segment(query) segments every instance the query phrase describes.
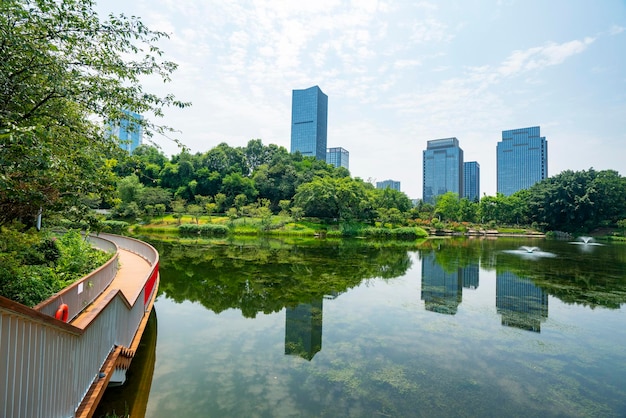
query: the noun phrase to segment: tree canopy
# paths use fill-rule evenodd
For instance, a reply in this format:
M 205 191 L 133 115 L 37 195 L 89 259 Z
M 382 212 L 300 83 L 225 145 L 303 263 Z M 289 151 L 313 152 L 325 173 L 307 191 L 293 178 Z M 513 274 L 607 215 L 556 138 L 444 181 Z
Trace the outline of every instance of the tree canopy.
M 18 219 L 28 222 L 34 218 L 39 209 L 58 210 L 81 206 L 80 197 L 90 193 L 106 196 L 114 191 L 114 181 L 110 174 L 111 164 L 106 157 L 115 145 L 105 132 L 104 125 L 122 118 L 124 110 L 161 116 L 163 108 L 169 106 L 185 107 L 189 104 L 177 100 L 171 95 L 161 96 L 145 91 L 141 83 L 142 76 L 155 75 L 168 82 L 177 65 L 161 59 L 162 53 L 156 43 L 167 34 L 150 30 L 137 18 L 111 15 L 104 21 L 98 17 L 92 0 L 5 0 L 0 3 L 0 133 L 0 225 Z M 145 126 L 147 132 L 166 132 L 171 129 L 143 119 L 135 121 Z

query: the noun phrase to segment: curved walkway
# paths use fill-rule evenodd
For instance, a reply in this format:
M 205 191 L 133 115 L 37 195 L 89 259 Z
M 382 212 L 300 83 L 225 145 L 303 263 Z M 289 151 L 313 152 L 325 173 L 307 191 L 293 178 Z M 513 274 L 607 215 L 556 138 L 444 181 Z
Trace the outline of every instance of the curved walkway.
M 148 261 L 137 254 L 125 249 L 120 248 L 118 253 L 119 267 L 116 276 L 107 288 L 107 292 L 103 292 L 98 298 L 77 317 L 72 321 L 72 325 L 82 328 L 89 323 L 102 307 L 101 302 L 108 298 L 111 290 L 120 290 L 130 304 L 134 305 L 142 290 L 145 283 L 145 278 L 153 268 Z M 100 369 L 100 374 L 106 377 L 97 380 L 93 383 L 77 410 L 75 416 L 77 418 L 88 418 L 92 417 L 107 386 L 115 368 L 128 368 L 140 341 L 149 316 L 145 315 L 139 326 L 136 336 L 129 347 L 116 347 L 110 354 Z M 156 295 L 156 291 L 150 302 L 147 312 L 151 311 Z
M 119 268 L 115 277 L 111 283 L 107 288 L 107 292 L 103 292 L 98 298 L 78 315 L 70 324 L 83 329 L 97 312 L 96 307 L 98 307 L 100 302 L 107 297 L 110 290 L 119 289 L 132 306 L 140 294 L 145 283 L 145 277 L 150 271 L 152 267 L 148 261 L 142 257 L 128 250 L 119 248 Z

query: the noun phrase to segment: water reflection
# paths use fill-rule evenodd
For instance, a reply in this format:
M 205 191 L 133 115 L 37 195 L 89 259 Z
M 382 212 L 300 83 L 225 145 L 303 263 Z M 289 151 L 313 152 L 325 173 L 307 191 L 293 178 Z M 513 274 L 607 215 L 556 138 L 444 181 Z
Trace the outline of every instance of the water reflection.
M 514 240 L 432 240 L 407 244 L 320 241 L 296 244 L 282 242 L 197 244 L 152 242 L 161 254 L 162 289 L 157 304 L 160 313 L 159 352 L 147 413 L 149 417 L 268 416 L 458 416 L 460 411 L 469 416 L 622 416 L 626 408 L 626 334 L 623 330 L 623 305 L 626 301 L 626 246 L 605 245 L 588 254 L 565 242 Z M 503 251 L 525 245 L 536 246 L 557 256 L 528 260 Z M 514 328 L 532 332 L 510 332 Z
M 157 339 L 157 324 L 156 309 L 153 308 L 151 312 L 139 345 L 137 351 L 134 356 L 130 367 L 127 372 L 127 378 L 125 384 L 121 386 L 113 387 L 107 389 L 94 414 L 95 417 L 110 416 L 118 416 L 141 417 L 145 415 L 155 367 Z
M 458 307 L 462 300 L 462 288 L 463 278 L 459 268 L 451 271 L 444 270 L 443 266 L 437 262 L 434 252 L 431 252 L 422 258 L 422 277 L 421 298 L 425 303 L 425 310 L 439 313 L 452 315 L 456 314 Z
M 474 290 L 478 288 L 479 284 L 479 267 L 478 263 L 473 263 L 461 269 L 463 287 L 468 289 L 472 289 Z
M 320 351 L 322 347 L 323 309 L 323 299 L 319 299 L 310 303 L 302 303 L 293 308 L 286 307 L 285 333 L 285 355 L 297 355 L 305 359 L 310 361 L 316 353 Z
M 502 316 L 502 325 L 514 327 L 530 331 L 540 332 L 542 323 L 548 318 L 548 295 L 540 288 L 534 285 L 531 280 L 522 278 L 511 272 L 499 272 L 496 277 L 496 302 L 497 312 Z

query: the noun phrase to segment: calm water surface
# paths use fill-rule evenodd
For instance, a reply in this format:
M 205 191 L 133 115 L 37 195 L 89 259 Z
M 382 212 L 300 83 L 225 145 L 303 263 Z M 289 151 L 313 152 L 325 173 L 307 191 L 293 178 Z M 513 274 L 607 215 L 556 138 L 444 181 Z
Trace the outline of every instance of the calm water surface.
M 626 417 L 626 245 L 586 245 L 552 241 L 508 239 L 486 240 L 436 240 L 405 244 L 314 241 L 297 245 L 276 241 L 193 243 L 165 242 L 146 237 L 161 253 L 161 282 L 154 325 L 142 349 L 148 352 L 133 363 L 126 386 L 107 393 L 99 414 L 130 409 L 148 417 L 326 417 L 539 416 Z

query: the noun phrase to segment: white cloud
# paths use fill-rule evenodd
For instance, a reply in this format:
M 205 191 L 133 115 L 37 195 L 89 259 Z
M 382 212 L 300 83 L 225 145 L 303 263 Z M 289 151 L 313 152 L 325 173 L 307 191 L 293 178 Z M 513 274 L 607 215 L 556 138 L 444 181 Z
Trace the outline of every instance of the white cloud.
M 410 36 L 410 40 L 416 43 L 439 42 L 446 42 L 450 41 L 455 37 L 446 24 L 432 18 L 431 18 L 414 23 L 412 27 L 412 33 Z
M 550 43 L 540 47 L 535 47 L 522 51 L 514 51 L 496 71 L 503 76 L 511 76 L 523 72 L 560 64 L 565 61 L 569 57 L 583 52 L 590 44 L 594 42 L 594 38 L 588 37 L 581 40 L 574 40 L 560 44 Z

